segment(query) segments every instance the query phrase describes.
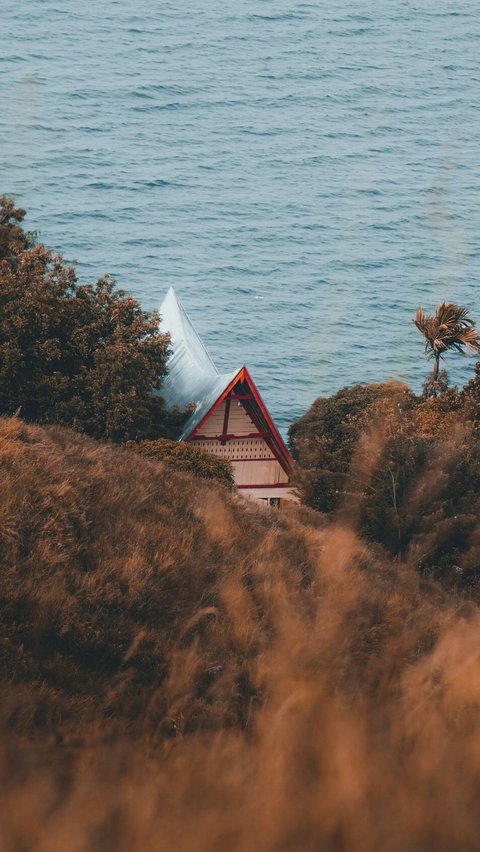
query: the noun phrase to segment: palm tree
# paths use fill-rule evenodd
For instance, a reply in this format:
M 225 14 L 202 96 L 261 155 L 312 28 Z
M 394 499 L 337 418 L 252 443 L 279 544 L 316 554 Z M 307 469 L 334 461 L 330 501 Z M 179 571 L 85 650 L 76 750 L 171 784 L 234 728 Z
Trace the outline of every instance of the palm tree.
M 465 349 L 480 353 L 480 338 L 473 321 L 468 315 L 468 310 L 458 305 L 444 302 L 438 306 L 434 315 L 426 315 L 420 306 L 413 321 L 425 338 L 425 354 L 434 360 L 434 366 L 432 374 L 432 380 L 434 388 L 438 379 L 440 359 L 446 352 L 452 349 L 463 353 Z

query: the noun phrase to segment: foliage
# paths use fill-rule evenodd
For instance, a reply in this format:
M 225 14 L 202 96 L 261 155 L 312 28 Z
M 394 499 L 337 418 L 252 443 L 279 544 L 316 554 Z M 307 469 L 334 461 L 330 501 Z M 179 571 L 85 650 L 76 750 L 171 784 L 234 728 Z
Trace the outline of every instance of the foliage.
M 129 442 L 128 446 L 148 458 L 161 461 L 181 471 L 190 473 L 205 479 L 213 479 L 230 486 L 234 485 L 232 466 L 228 460 L 204 451 L 187 442 L 164 439 L 137 442 Z
M 454 386 L 443 391 L 434 397 L 423 397 L 418 400 L 413 408 L 414 422 L 414 431 L 417 437 L 432 440 L 449 437 L 463 410 L 462 394 Z
M 29 246 L 28 237 L 20 226 L 25 211 L 15 209 L 11 199 L 3 197 L 0 201 L 0 412 L 11 414 L 19 409 L 23 418 L 29 421 L 68 424 L 95 437 L 120 441 L 132 438 L 158 437 L 165 434 L 168 425 L 160 392 L 168 355 L 169 336 L 159 332 L 159 315 L 142 310 L 136 299 L 115 288 L 114 281 L 107 276 L 92 284 L 78 284 L 74 267 L 42 245 Z
M 480 433 L 468 423 L 465 394 L 453 387 L 433 398 L 416 398 L 403 386 L 388 384 L 345 389 L 328 400 L 317 400 L 307 414 L 291 430 L 291 445 L 299 465 L 299 482 L 303 501 L 313 508 L 336 512 L 355 520 L 358 529 L 369 541 L 382 543 L 396 558 L 416 560 L 417 569 L 442 578 L 444 582 L 462 586 L 480 578 L 480 559 L 471 546 L 471 532 L 480 513 Z M 333 500 L 328 488 L 333 479 L 337 484 L 338 492 Z
M 452 349 L 462 353 L 465 349 L 480 353 L 480 338 L 472 320 L 469 316 L 466 308 L 450 303 L 439 304 L 434 315 L 426 315 L 420 306 L 413 321 L 425 339 L 425 354 L 434 360 L 434 367 L 430 381 L 425 388 L 434 396 L 438 391 L 436 384 L 438 380 L 440 358 L 448 351 Z
M 193 852 L 300 850 L 475 850 L 480 830 L 477 785 L 480 767 L 478 608 L 420 579 L 414 569 L 429 543 L 423 538 L 402 564 L 391 561 L 356 535 L 357 514 L 330 521 L 304 508 L 270 514 L 235 498 L 224 488 L 154 464 L 127 449 L 99 444 L 68 429 L 28 427 L 17 419 L 0 419 L 1 556 L 0 589 L 0 647 L 2 699 L 0 710 L 0 786 L 2 851 L 135 852 L 189 849 Z M 456 565 L 475 564 L 480 539 L 477 519 Z M 430 547 L 445 534 L 441 523 L 428 529 Z M 411 494 L 411 514 L 421 510 L 420 495 Z
M 26 215 L 26 211 L 20 208 L 15 208 L 14 200 L 6 196 L 0 196 L 0 261 L 7 261 L 10 263 L 16 263 L 21 253 L 28 248 L 28 237 L 21 226 L 21 223 Z
M 475 364 L 475 373 L 472 379 L 470 379 L 461 391 L 460 397 L 462 408 L 462 417 L 467 421 L 471 423 L 473 429 L 480 434 L 480 361 Z
M 395 415 L 401 409 L 408 409 L 413 405 L 414 397 L 406 386 L 393 382 L 384 384 L 358 385 L 342 389 L 330 398 L 318 398 L 305 415 L 290 427 L 289 434 L 290 450 L 299 467 L 297 486 L 306 504 L 320 511 L 331 511 L 339 506 L 344 498 L 354 487 L 350 474 L 351 463 L 360 438 L 372 416 L 380 409 L 382 416 L 389 411 Z
M 410 488 L 415 479 L 424 470 L 427 454 L 426 443 L 405 432 L 399 432 L 388 436 L 379 454 L 378 459 L 365 486 L 361 501 L 361 531 L 371 541 L 381 542 L 394 555 L 401 556 L 411 536 L 411 521 L 408 497 Z
M 423 398 L 427 399 L 438 395 L 444 393 L 448 390 L 449 384 L 448 375 L 446 370 L 441 370 L 436 377 L 433 372 L 427 375 L 422 385 L 422 394 Z

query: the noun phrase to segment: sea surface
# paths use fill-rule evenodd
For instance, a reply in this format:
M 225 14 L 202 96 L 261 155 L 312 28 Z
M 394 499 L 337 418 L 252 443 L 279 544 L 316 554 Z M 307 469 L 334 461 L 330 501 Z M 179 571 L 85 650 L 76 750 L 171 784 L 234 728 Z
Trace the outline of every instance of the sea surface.
M 147 308 L 159 307 L 167 287 L 174 285 L 220 370 L 247 364 L 282 432 L 320 395 L 327 395 L 348 384 L 397 378 L 418 390 L 428 369 L 420 335 L 411 322 L 418 304 L 431 311 L 443 299 L 465 304 L 480 323 L 480 5 L 478 0 L 348 0 L 305 2 L 281 0 L 129 0 L 0 0 L 0 192 L 12 194 L 28 211 L 27 226 L 68 259 L 77 259 L 80 280 L 92 280 L 108 271 Z M 452 381 L 463 383 L 473 372 L 474 360 L 453 354 L 446 362 Z

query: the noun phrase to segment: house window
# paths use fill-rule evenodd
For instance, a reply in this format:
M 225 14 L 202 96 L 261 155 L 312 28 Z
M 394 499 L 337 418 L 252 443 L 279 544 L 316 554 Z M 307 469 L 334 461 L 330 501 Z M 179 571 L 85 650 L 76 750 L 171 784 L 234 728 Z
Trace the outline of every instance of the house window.
M 269 503 L 270 507 L 279 508 L 280 506 L 280 498 L 269 498 Z

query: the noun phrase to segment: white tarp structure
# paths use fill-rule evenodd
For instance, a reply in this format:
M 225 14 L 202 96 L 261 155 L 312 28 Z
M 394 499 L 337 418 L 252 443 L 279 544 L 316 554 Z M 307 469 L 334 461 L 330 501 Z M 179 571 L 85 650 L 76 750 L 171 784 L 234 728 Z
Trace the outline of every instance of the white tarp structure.
M 168 331 L 171 337 L 171 355 L 168 362 L 168 372 L 163 384 L 162 394 L 168 409 L 176 406 L 183 408 L 192 403 L 197 407 L 185 425 L 180 440 L 185 440 L 211 408 L 240 370 L 225 374 L 219 373 L 196 332 L 188 316 L 176 295 L 175 290 L 171 286 L 160 308 L 162 323 L 162 330 Z

